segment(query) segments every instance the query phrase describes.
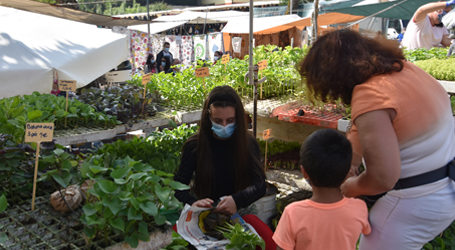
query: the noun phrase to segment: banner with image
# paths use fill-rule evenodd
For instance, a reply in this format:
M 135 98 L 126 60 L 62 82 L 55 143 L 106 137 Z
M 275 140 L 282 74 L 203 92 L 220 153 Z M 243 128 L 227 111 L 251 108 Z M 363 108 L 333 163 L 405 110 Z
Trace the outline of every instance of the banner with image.
M 194 37 L 193 35 L 194 54 L 194 60 L 205 60 L 207 57 L 206 52 L 207 44 L 207 40 L 206 35 L 195 35 Z
M 219 33 L 212 33 L 208 35 L 208 56 L 209 60 L 213 60 L 213 58 L 215 51 L 220 51 L 224 53 L 223 38 L 223 37 L 222 33 L 218 32 Z

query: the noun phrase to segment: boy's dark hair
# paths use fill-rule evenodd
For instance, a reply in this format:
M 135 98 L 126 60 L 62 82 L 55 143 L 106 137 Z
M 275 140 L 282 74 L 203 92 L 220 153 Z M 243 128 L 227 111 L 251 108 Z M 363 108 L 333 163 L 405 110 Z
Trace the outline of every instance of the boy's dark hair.
M 302 145 L 300 152 L 300 164 L 308 175 L 312 186 L 321 187 L 336 188 L 341 186 L 347 175 L 350 169 L 352 156 L 352 148 L 350 142 L 340 133 L 332 129 L 321 129 L 323 130 L 318 130 L 309 136 Z

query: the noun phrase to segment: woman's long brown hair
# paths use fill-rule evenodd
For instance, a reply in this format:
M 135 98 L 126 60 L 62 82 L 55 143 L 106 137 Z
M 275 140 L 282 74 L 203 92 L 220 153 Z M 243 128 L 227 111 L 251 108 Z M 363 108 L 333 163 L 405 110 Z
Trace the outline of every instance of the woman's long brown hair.
M 389 40 L 382 36 L 370 37 L 351 30 L 337 30 L 328 33 L 317 40 L 301 63 L 297 67 L 312 96 L 325 102 L 328 98 L 332 100 L 342 99 L 345 104 L 350 104 L 354 87 L 364 82 L 374 75 L 379 75 L 403 70 L 405 57 L 397 42 L 393 40 Z
M 250 140 L 252 136 L 247 132 L 247 125 L 245 117 L 245 112 L 241 101 L 238 95 L 232 87 L 228 86 L 217 86 L 210 93 L 204 104 L 198 133 L 190 138 L 185 144 L 183 148 L 191 141 L 197 140 L 197 146 L 196 150 L 197 158 L 197 165 L 195 173 L 195 180 L 192 188 L 198 199 L 207 198 L 211 193 L 213 185 L 212 180 L 213 180 L 211 144 L 210 138 L 213 134 L 209 111 L 211 105 L 218 107 L 225 107 L 230 106 L 235 108 L 236 129 L 233 134 L 234 146 L 235 155 L 231 156 L 235 159 L 235 188 L 236 192 L 244 189 L 251 184 L 250 176 L 251 172 L 258 173 L 263 172 L 261 164 L 252 154 L 251 145 Z M 228 97 L 228 99 L 236 101 L 234 103 L 231 101 L 213 101 L 221 96 Z

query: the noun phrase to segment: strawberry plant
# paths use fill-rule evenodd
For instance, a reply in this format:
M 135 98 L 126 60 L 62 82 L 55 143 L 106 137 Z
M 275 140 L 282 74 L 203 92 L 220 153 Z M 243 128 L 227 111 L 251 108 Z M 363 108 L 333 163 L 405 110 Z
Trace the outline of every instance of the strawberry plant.
M 85 235 L 91 240 L 95 238 L 104 238 L 106 242 L 110 234 L 114 232 L 123 234 L 127 243 L 134 248 L 138 246 L 139 241 L 150 241 L 148 225 L 163 225 L 173 215 L 168 211 L 174 211 L 178 214 L 177 209 L 181 207 L 181 203 L 174 196 L 175 190 L 184 190 L 190 187 L 173 180 L 173 174 L 168 173 L 158 170 L 147 164 L 139 161 L 135 161 L 128 157 L 119 159 L 115 154 L 108 153 L 99 157 L 94 157 L 82 164 L 80 169 L 82 177 L 94 181 L 93 186 L 89 188 L 88 202 L 83 208 L 84 213 L 80 219 L 85 226 L 84 231 Z

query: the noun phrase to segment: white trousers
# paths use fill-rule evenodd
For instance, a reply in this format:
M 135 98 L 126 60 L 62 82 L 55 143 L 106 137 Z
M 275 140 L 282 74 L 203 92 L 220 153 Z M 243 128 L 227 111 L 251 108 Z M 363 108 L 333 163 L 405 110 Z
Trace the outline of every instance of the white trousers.
M 375 204 L 370 211 L 369 218 L 372 230 L 370 234 L 366 236 L 362 235 L 359 246 L 359 250 L 418 250 L 422 249 L 423 245 L 432 240 L 452 223 L 455 219 L 455 182 L 453 181 L 442 189 L 431 194 L 413 198 L 406 198 L 394 196 L 387 194 L 379 199 Z

